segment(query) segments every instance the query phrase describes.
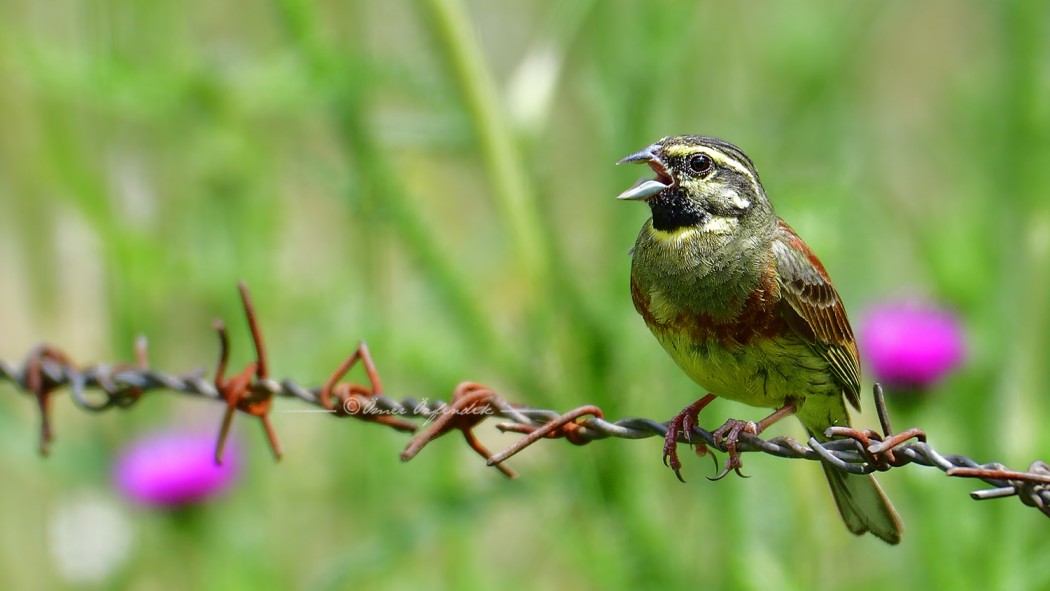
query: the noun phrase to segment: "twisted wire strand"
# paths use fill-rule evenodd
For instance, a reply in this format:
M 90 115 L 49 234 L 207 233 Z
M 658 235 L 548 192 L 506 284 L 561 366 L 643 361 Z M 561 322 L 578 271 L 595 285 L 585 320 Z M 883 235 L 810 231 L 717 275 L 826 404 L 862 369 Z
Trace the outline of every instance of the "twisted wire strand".
M 144 367 L 129 365 L 98 365 L 79 369 L 53 347 L 37 347 L 19 367 L 0 359 L 0 382 L 5 381 L 43 401 L 54 389 L 68 389 L 75 405 L 89 413 L 129 407 L 151 391 L 169 391 L 239 406 L 245 402 L 275 397 L 296 399 L 318 408 L 310 411 L 379 422 L 382 417 L 421 420 L 428 429 L 415 437 L 402 455 L 403 461 L 413 458 L 428 442 L 452 430 L 461 430 L 474 449 L 512 478 L 515 474 L 502 462 L 539 438 L 566 438 L 577 446 L 605 438 L 638 439 L 666 436 L 669 424 L 641 417 L 607 421 L 597 407 L 584 407 L 567 413 L 507 403 L 486 387 L 468 382 L 460 385 L 450 401 L 408 398 L 396 400 L 380 392 L 348 384 L 337 408 L 324 402 L 324 387 L 307 387 L 289 379 L 254 378 L 244 390 L 244 399 L 231 401 L 216 384 L 206 379 L 202 370 L 175 375 Z M 841 437 L 820 443 L 814 437 L 803 443 L 789 437 L 763 438 L 743 433 L 736 446 L 739 452 L 759 452 L 782 458 L 824 461 L 851 473 L 864 474 L 912 464 L 938 468 L 950 476 L 976 478 L 994 487 L 970 493 L 976 501 L 1017 495 L 1022 502 L 1050 516 L 1050 466 L 1038 460 L 1025 472 L 1015 472 L 998 463 L 981 463 L 960 454 L 943 454 L 935 450 L 916 429 L 891 438 L 871 431 L 838 430 Z M 534 440 L 517 444 L 499 454 L 491 454 L 473 439 L 470 429 L 492 416 L 501 419 L 498 429 L 525 433 Z M 725 453 L 725 444 L 705 429 L 694 428 L 688 441 L 702 441 Z M 41 402 L 44 422 L 41 451 L 46 453 L 46 438 L 51 437 L 45 402 Z M 881 389 L 876 386 L 876 402 L 882 418 L 886 416 Z M 388 425 L 410 431 L 414 425 Z M 884 432 L 890 433 L 888 420 L 884 418 Z M 679 434 L 679 442 L 687 442 L 686 434 Z

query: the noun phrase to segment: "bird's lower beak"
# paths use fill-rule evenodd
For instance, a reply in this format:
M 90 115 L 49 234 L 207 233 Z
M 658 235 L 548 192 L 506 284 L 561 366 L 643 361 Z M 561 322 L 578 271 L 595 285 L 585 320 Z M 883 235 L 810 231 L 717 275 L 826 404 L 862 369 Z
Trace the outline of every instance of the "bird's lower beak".
M 623 200 L 645 200 L 657 194 L 670 186 L 669 185 L 654 179 L 643 179 L 636 182 L 632 187 L 618 195 L 616 199 Z
M 632 187 L 618 195 L 616 199 L 625 200 L 646 200 L 672 186 L 673 182 L 663 163 L 654 151 L 655 147 L 651 146 L 629 155 L 617 162 L 617 164 L 644 162 L 648 164 L 657 175 L 657 179 L 640 179 Z

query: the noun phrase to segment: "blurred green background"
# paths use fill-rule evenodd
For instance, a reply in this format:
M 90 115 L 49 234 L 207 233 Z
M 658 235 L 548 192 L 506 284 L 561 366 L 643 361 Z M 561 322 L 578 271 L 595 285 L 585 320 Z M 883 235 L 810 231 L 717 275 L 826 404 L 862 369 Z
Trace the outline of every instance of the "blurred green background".
M 209 322 L 218 315 L 232 327 L 235 364 L 251 358 L 234 284 L 243 277 L 253 288 L 275 375 L 318 385 L 361 338 L 369 342 L 390 395 L 446 398 L 460 380 L 481 380 L 511 400 L 563 410 L 595 402 L 611 416 L 669 417 L 702 392 L 677 370 L 635 314 L 628 294 L 629 248 L 649 211 L 612 199 L 644 172 L 612 163 L 666 134 L 701 133 L 733 140 L 753 157 L 776 208 L 823 258 L 856 322 L 867 305 L 889 298 L 920 295 L 959 312 L 969 336 L 967 365 L 918 404 L 894 409 L 898 427 L 922 425 L 937 449 L 1021 468 L 1047 452 L 1050 235 L 1050 12 L 1038 1 L 597 2 L 593 1 L 171 2 L 3 0 L 0 36 L 0 359 L 17 362 L 39 341 L 56 344 L 81 363 L 130 360 L 134 335 L 149 335 L 153 365 L 175 372 L 213 365 L 218 347 Z M 221 406 L 171 395 L 153 394 L 128 412 L 87 415 L 59 396 L 52 458 L 37 457 L 34 402 L 8 385 L 0 385 L 0 578 L 5 588 L 78 587 L 312 589 L 633 589 L 1048 588 L 1050 533 L 1045 517 L 1013 500 L 974 503 L 966 493 L 977 485 L 914 466 L 880 478 L 907 524 L 900 547 L 850 535 L 840 523 L 818 465 L 748 455 L 749 478 L 709 483 L 710 461 L 686 455 L 685 486 L 660 464 L 660 441 L 544 442 L 511 461 L 523 477 L 508 482 L 453 436 L 437 441 L 407 465 L 397 460 L 407 437 L 381 427 L 305 414 L 274 415 L 287 457 L 275 466 L 257 425 L 241 417 L 235 423 L 249 465 L 239 486 L 223 499 L 175 515 L 128 506 L 109 481 L 113 457 L 137 435 L 173 424 L 218 428 Z M 128 555 L 98 583 L 77 583 L 56 569 L 53 516 L 80 494 L 103 500 L 131 523 Z M 705 415 L 706 426 L 763 412 L 720 400 Z M 514 440 L 487 426 L 482 437 L 495 450 Z M 875 426 L 869 396 L 858 425 Z M 798 425 L 785 423 L 776 434 L 801 435 Z M 284 399 L 277 411 L 303 407 Z

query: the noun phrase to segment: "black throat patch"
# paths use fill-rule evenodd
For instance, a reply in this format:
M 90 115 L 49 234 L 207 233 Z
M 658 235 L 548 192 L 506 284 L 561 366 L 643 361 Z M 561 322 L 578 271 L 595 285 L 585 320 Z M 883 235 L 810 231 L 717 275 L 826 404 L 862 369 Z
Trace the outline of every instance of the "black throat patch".
M 653 217 L 653 227 L 658 230 L 669 232 L 682 228 L 701 225 L 710 219 L 711 214 L 692 201 L 672 190 L 667 190 L 648 200 Z

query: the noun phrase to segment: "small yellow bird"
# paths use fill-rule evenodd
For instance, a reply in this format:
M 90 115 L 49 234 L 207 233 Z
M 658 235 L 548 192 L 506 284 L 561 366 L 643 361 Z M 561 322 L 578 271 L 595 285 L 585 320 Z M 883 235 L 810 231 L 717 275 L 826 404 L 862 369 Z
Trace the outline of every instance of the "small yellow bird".
M 823 442 L 826 427 L 851 424 L 843 397 L 859 410 L 861 377 L 858 350 L 842 303 L 822 264 L 797 234 L 774 213 L 752 161 L 738 147 L 713 137 L 671 136 L 622 159 L 619 163 L 647 163 L 657 178 L 641 180 L 618 197 L 625 200 L 645 200 L 653 215 L 643 226 L 632 251 L 631 290 L 635 307 L 662 346 L 691 379 L 711 393 L 684 409 L 670 423 L 664 449 L 665 459 L 678 475 L 681 465 L 676 452 L 678 433 L 690 434 L 701 409 L 717 396 L 776 411 L 758 423 L 731 420 L 715 432 L 731 452 L 725 468 L 739 470 L 740 460 L 735 445 L 741 432 L 758 433 L 785 416 L 795 413 L 811 436 Z M 893 545 L 901 541 L 901 520 L 873 476 L 851 474 L 822 463 L 839 511 L 848 529 L 858 535 L 869 532 Z

